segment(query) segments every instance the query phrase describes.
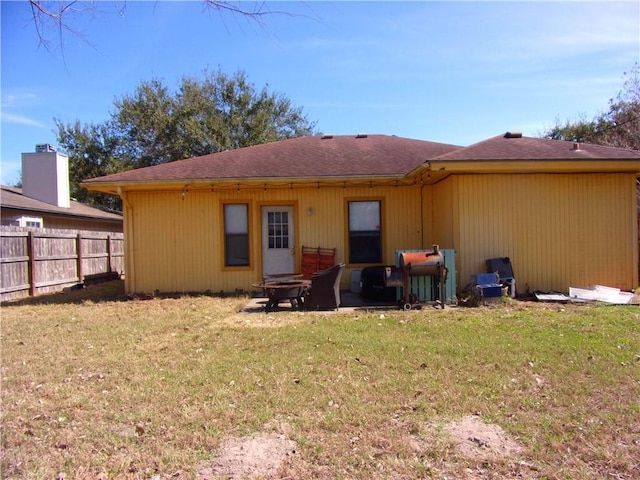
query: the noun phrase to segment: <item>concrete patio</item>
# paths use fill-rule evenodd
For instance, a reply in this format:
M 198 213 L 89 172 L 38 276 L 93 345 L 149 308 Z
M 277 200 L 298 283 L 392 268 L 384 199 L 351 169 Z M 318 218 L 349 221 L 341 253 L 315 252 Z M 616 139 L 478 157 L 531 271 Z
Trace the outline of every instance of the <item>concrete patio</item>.
M 387 300 L 379 301 L 362 298 L 359 294 L 348 291 L 340 291 L 341 304 L 338 310 L 326 310 L 318 311 L 318 313 L 343 313 L 352 311 L 373 310 L 400 310 L 399 302 L 391 302 Z M 268 298 L 264 296 L 255 296 L 249 300 L 241 312 L 247 313 L 264 313 Z M 292 308 L 291 304 L 287 301 L 283 301 L 279 304 L 278 308 L 270 313 L 285 312 L 301 312 L 296 308 Z M 416 309 L 425 307 L 425 304 L 416 306 Z M 431 308 L 430 304 L 426 306 Z

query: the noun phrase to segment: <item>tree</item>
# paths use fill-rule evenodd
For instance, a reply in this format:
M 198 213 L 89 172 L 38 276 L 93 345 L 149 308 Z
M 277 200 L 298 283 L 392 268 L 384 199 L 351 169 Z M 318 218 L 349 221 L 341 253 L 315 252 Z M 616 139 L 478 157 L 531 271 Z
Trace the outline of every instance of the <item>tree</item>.
M 89 192 L 78 184 L 85 179 L 131 169 L 131 162 L 125 158 L 118 158 L 119 146 L 119 139 L 112 135 L 112 130 L 108 124 L 83 126 L 77 120 L 72 124 L 66 125 L 56 118 L 56 125 L 58 129 L 58 140 L 67 152 L 69 159 L 70 191 L 71 197 L 81 202 L 90 204 L 110 210 L 121 211 L 121 199 L 107 195 Z
M 542 135 L 547 138 L 580 142 L 586 142 L 615 147 L 636 150 L 640 150 L 640 66 L 637 62 L 629 72 L 625 72 L 623 87 L 615 99 L 610 99 L 608 111 L 597 116 L 591 121 L 584 119 L 574 122 L 567 121 L 562 126 L 557 119 L 556 124 Z M 640 179 L 636 179 L 636 185 L 638 206 L 640 204 Z
M 58 143 L 69 156 L 71 173 L 72 194 L 79 200 L 114 208 L 113 199 L 84 191 L 78 186 L 82 180 L 130 169 L 145 167 L 206 154 L 284 139 L 313 134 L 315 123 L 309 121 L 301 108 L 293 106 L 292 101 L 282 94 L 270 92 L 266 86 L 258 90 L 248 80 L 244 72 L 239 71 L 229 76 L 219 69 L 214 72 L 205 71 L 202 78 L 183 77 L 174 93 L 159 79 L 144 81 L 130 94 L 114 100 L 115 108 L 108 121 L 101 124 L 84 126 L 77 120 L 69 125 L 56 118 Z
M 617 96 L 609 101 L 609 110 L 596 116 L 591 120 L 583 118 L 576 121 L 567 121 L 562 125 L 558 119 L 550 129 L 543 133 L 544 137 L 561 140 L 592 143 L 629 149 L 640 150 L 640 66 L 637 62 L 630 71 L 624 73 L 625 80 L 622 89 Z
M 244 72 L 240 71 L 230 76 L 219 70 L 215 72 L 205 71 L 203 78 L 183 77 L 176 92 L 172 93 L 160 80 L 155 79 L 141 83 L 132 95 L 115 100 L 116 113 L 113 117 L 113 122 L 135 168 L 159 164 L 171 161 L 288 138 L 311 134 L 314 126 L 307 119 L 300 108 L 294 107 L 289 99 L 282 95 L 272 93 L 265 87 L 258 91 L 248 80 Z

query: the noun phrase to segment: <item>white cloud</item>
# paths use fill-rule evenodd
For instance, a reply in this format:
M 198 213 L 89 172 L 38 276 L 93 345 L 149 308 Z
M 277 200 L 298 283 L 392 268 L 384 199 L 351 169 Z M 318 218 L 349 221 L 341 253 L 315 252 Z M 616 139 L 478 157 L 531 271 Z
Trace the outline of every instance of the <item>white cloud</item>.
M 12 114 L 10 113 L 2 112 L 1 117 L 1 121 L 4 122 L 14 124 L 23 125 L 40 128 L 47 128 L 49 127 L 38 121 L 24 116 Z
M 2 97 L 2 109 L 7 108 L 19 106 L 30 105 L 37 99 L 37 95 L 33 93 L 11 93 L 3 92 Z
M 14 111 L 28 109 L 38 106 L 38 101 L 39 97 L 36 93 L 25 91 L 20 91 L 20 89 L 15 89 L 12 91 L 2 91 L 2 111 L 0 115 L 0 120 L 5 124 L 10 124 L 33 127 L 40 128 L 48 128 L 48 126 L 37 120 L 29 116 L 10 112 L 10 110 Z

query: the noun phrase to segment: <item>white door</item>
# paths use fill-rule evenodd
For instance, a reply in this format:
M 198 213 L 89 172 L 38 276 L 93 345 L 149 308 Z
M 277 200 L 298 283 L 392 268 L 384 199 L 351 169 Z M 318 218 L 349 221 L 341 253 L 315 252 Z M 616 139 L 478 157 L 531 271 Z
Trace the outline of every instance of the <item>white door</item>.
M 262 209 L 262 243 L 263 275 L 283 273 L 295 273 L 294 263 L 295 257 L 294 242 L 293 207 L 287 206 L 264 206 Z

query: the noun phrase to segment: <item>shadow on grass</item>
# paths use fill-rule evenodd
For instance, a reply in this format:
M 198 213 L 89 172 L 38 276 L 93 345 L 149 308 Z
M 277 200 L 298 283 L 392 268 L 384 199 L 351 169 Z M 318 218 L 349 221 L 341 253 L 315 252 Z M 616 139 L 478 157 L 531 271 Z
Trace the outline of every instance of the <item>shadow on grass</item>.
M 77 289 L 68 290 L 56 293 L 20 299 L 1 303 L 3 308 L 23 306 L 67 304 L 81 304 L 87 302 L 99 303 L 112 302 L 142 301 L 155 299 L 191 297 L 212 297 L 216 298 L 241 297 L 249 298 L 250 295 L 246 292 L 223 293 L 199 292 L 167 293 L 158 293 L 150 294 L 144 293 L 126 294 L 124 290 L 124 280 L 114 280 L 106 282 L 94 284 Z
M 70 290 L 49 294 L 32 297 L 28 297 L 12 301 L 2 302 L 2 307 L 7 308 L 21 306 L 25 306 L 61 304 L 80 304 L 88 301 L 96 303 L 120 301 L 128 301 L 127 297 L 124 292 L 124 280 L 114 280 L 95 284 L 83 288 Z

